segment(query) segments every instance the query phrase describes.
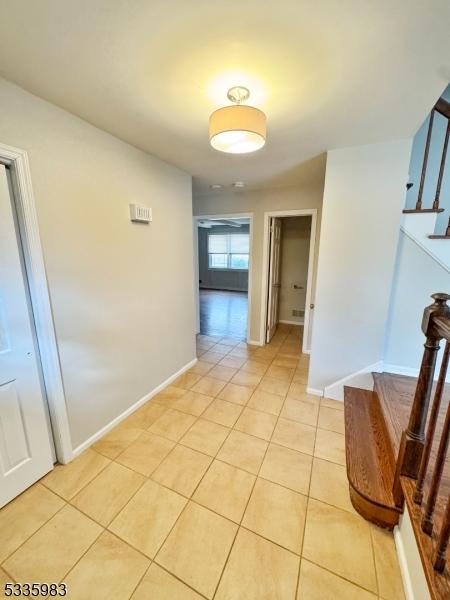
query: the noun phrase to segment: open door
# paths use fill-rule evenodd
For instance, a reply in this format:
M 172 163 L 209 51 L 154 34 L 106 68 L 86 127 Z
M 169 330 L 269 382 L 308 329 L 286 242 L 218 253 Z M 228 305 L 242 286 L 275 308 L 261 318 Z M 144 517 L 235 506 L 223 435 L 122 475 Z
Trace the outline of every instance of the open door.
M 267 309 L 266 343 L 270 342 L 276 330 L 278 322 L 278 314 L 280 287 L 280 254 L 281 232 L 281 219 L 276 217 L 271 217 L 269 231 L 270 236 L 269 245 L 269 269 Z
M 52 454 L 47 426 L 45 401 L 41 386 L 38 365 L 39 359 L 35 348 L 33 326 L 27 292 L 27 287 L 5 167 L 0 164 L 0 508 L 27 488 L 53 468 Z

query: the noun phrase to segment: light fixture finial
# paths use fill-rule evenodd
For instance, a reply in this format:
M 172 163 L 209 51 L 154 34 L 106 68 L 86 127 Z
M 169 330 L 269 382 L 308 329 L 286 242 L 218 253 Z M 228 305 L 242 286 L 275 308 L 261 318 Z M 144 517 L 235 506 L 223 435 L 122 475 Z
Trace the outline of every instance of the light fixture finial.
M 250 95 L 250 91 L 246 87 L 242 86 L 234 86 L 228 90 L 227 95 L 228 99 L 234 103 L 239 105 L 243 102 L 247 101 Z

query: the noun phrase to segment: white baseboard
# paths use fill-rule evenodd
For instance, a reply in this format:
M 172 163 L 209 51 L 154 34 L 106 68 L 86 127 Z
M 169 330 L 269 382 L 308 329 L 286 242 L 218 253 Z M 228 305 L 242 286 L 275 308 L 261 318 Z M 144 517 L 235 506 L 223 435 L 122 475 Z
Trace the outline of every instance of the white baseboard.
M 414 377 L 418 377 L 419 373 L 419 369 L 386 363 L 379 361 L 357 372 L 351 374 L 327 386 L 322 390 L 311 388 L 307 388 L 307 393 L 322 396 L 336 400 L 344 400 L 344 386 L 351 386 L 371 390 L 373 389 L 373 379 L 371 375 L 372 372 L 385 372 Z M 446 377 L 446 382 L 450 383 L 450 370 Z M 434 378 L 437 379 L 439 375 L 439 369 L 436 369 Z
M 300 318 L 298 321 L 288 320 L 278 320 L 278 323 L 292 325 L 298 325 L 296 326 L 304 325 L 304 318 Z
M 348 385 L 365 389 L 372 390 L 374 384 L 371 372 L 383 372 L 383 362 L 379 361 L 374 363 L 335 382 L 325 387 L 324 392 L 325 397 L 337 400 L 344 400 L 344 386 Z
M 247 340 L 246 344 L 247 343 L 249 345 L 259 346 L 263 346 L 264 344 L 259 340 Z
M 383 371 L 403 375 L 407 376 L 418 377 L 419 369 L 412 368 L 399 365 L 396 365 L 388 363 L 383 363 Z
M 80 454 L 122 421 L 134 412 L 144 404 L 176 379 L 185 372 L 191 368 L 197 363 L 198 359 L 196 357 L 147 394 L 141 398 L 114 419 L 91 436 L 84 442 L 75 448 L 72 453 L 74 458 Z
M 248 295 L 248 289 L 245 289 L 233 287 L 219 287 L 221 288 L 214 286 L 203 286 L 199 287 L 200 290 L 221 291 L 234 291 L 238 292 L 247 293 Z
M 394 537 L 404 589 L 406 600 L 430 600 L 430 594 L 414 534 L 407 506 L 400 518 L 399 525 L 394 528 Z
M 388 363 L 383 363 L 383 371 L 386 372 L 402 375 L 413 377 L 418 377 L 419 373 L 419 369 L 405 366 Z M 434 379 L 437 380 L 439 376 L 439 369 L 437 368 L 434 374 Z M 450 371 L 448 371 L 446 377 L 446 382 L 450 382 Z
M 308 394 L 324 397 L 324 390 L 317 389 L 313 388 L 307 387 L 307 390 L 306 390 Z

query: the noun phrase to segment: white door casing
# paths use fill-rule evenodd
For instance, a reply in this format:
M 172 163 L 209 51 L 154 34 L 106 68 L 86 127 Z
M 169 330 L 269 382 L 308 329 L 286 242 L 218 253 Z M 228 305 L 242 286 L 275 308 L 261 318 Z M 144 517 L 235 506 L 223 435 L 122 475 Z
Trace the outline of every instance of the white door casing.
M 273 216 L 270 221 L 270 237 L 269 260 L 269 283 L 268 288 L 267 311 L 266 343 L 270 342 L 277 328 L 278 320 L 279 297 L 281 284 L 280 283 L 280 259 L 281 237 L 281 219 Z
M 25 279 L 24 268 L 19 247 L 13 210 L 8 185 L 5 166 L 0 165 L 0 482 L 0 508 L 53 468 L 52 456 L 47 427 L 45 402 L 38 367 L 38 355 L 34 340 L 33 327 Z
M 308 268 L 304 325 L 304 332 L 302 344 L 302 353 L 310 353 L 310 343 L 312 332 L 312 318 L 313 312 L 312 307 L 315 301 L 313 291 L 314 270 L 315 256 L 315 248 L 317 216 L 317 209 L 287 209 L 285 210 L 270 211 L 264 213 L 264 237 L 262 268 L 261 305 L 260 334 L 260 339 L 263 344 L 267 342 L 266 337 L 266 333 L 268 317 L 268 306 L 269 270 L 270 244 L 270 224 L 273 217 L 311 216 L 311 227 L 309 251 Z

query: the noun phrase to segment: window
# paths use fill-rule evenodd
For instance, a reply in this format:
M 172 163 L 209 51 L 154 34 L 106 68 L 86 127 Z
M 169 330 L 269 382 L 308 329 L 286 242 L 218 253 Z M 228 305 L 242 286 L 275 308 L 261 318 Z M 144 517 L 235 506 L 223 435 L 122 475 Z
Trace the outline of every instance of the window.
M 249 233 L 244 234 L 208 234 L 208 264 L 210 269 L 239 270 L 248 270 L 249 254 Z

